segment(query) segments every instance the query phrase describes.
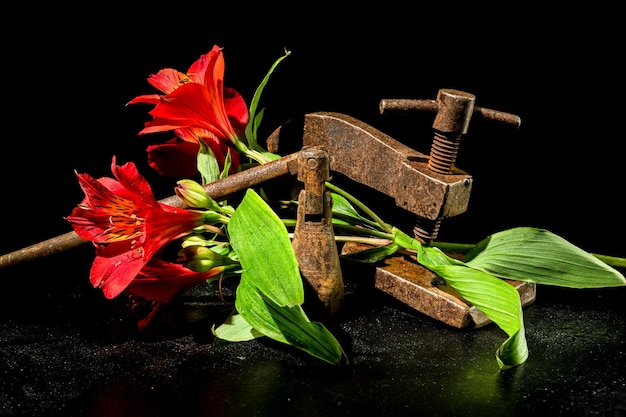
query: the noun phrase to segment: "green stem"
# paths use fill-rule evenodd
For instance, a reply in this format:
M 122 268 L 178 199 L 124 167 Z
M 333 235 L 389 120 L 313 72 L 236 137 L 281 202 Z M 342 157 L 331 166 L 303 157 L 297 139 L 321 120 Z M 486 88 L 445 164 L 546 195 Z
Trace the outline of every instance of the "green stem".
M 264 155 L 260 152 L 253 149 L 247 148 L 245 155 L 254 160 L 260 164 L 265 164 L 272 161 L 273 160 L 269 158 Z
M 361 241 L 363 236 L 367 236 L 375 238 L 379 241 L 383 240 L 388 241 L 392 241 L 394 237 L 393 233 L 388 233 L 362 227 L 350 225 L 333 223 L 334 228 L 352 233 L 352 235 L 336 235 L 336 240 L 347 241 L 352 241 L 356 242 Z M 280 218 L 286 227 L 296 227 L 297 220 L 295 219 Z
M 476 246 L 475 244 L 451 243 L 447 242 L 442 242 L 434 241 L 429 246 L 436 247 L 446 252 L 458 253 L 462 253 L 464 254 Z
M 621 257 L 607 256 L 608 255 L 594 254 L 592 252 L 592 255 L 609 265 L 615 267 L 617 267 L 626 268 L 626 258 Z
M 328 189 L 344 197 L 360 209 L 371 218 L 379 225 L 382 230 L 388 233 L 392 233 L 392 227 L 386 223 L 375 213 L 365 205 L 359 200 L 350 194 L 329 182 L 324 183 Z
M 365 237 L 349 236 L 345 236 L 341 235 L 339 236 L 335 236 L 335 241 L 340 242 L 347 242 L 360 243 L 369 245 L 374 246 L 383 246 L 388 244 L 392 241 L 388 239 L 375 238 Z
M 364 236 L 362 235 L 369 236 L 378 238 L 380 239 L 391 240 L 395 239 L 392 233 L 388 233 L 356 226 L 341 224 L 333 224 L 333 228 L 340 229 L 351 232 L 355 235 Z M 345 235 L 343 239 L 347 238 Z

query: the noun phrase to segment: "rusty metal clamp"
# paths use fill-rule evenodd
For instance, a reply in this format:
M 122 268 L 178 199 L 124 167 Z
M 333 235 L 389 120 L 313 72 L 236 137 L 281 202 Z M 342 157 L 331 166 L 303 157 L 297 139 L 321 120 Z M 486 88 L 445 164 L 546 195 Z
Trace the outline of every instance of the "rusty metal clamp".
M 308 284 L 309 293 L 315 297 L 317 302 L 308 299 L 307 304 L 309 311 L 327 318 L 333 317 L 342 309 L 344 297 L 344 285 L 337 246 L 332 224 L 332 199 L 331 194 L 326 188 L 325 183 L 330 179 L 329 160 L 328 152 L 325 148 L 316 146 L 306 146 L 300 152 L 298 158 L 298 180 L 304 183 L 304 189 L 300 191 L 298 200 L 297 219 L 292 241 L 292 245 L 299 265 L 300 272 Z

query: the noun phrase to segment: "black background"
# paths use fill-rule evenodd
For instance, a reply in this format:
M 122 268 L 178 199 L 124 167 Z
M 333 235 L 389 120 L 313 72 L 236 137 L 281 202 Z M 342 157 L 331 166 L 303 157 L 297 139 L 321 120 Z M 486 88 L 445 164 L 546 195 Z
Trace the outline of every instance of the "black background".
M 461 144 L 457 166 L 475 177 L 469 211 L 442 224 L 439 239 L 474 242 L 498 230 L 520 225 L 545 227 L 589 251 L 624 256 L 622 239 L 626 226 L 623 216 L 624 169 L 621 95 L 624 91 L 621 30 L 611 10 L 572 9 L 549 11 L 520 6 L 494 9 L 487 15 L 475 7 L 443 7 L 439 10 L 394 6 L 337 11 L 335 5 L 304 5 L 301 11 L 277 7 L 189 7 L 179 11 L 148 7 L 132 11 L 106 6 L 87 13 L 62 7 L 38 8 L 37 16 L 25 9 L 10 17 L 22 24 L 3 29 L 5 86 L 3 162 L 0 173 L 5 204 L 1 205 L 7 229 L 1 247 L 6 252 L 70 230 L 63 219 L 82 198 L 73 170 L 97 176 L 109 175 L 111 158 L 115 154 L 121 162 L 134 161 L 142 173 L 153 181 L 145 162 L 145 148 L 153 137 L 136 135 L 148 117 L 149 106 L 124 106 L 135 95 L 156 92 L 145 79 L 165 66 L 184 71 L 215 44 L 223 46 L 226 63 L 225 84 L 238 90 L 248 100 L 272 63 L 288 48 L 293 54 L 278 67 L 260 103 L 267 109 L 261 137 L 294 116 L 313 111 L 335 111 L 354 116 L 427 154 L 430 146 L 432 113 L 411 117 L 379 115 L 378 102 L 385 98 L 435 98 L 439 88 L 452 88 L 475 94 L 476 105 L 518 114 L 523 121 L 519 130 L 475 119 Z M 171 194 L 169 186 L 154 191 L 161 198 Z
M 151 137 L 137 135 L 148 118 L 146 106 L 125 106 L 136 95 L 156 92 L 147 82 L 147 76 L 169 66 L 184 71 L 215 44 L 223 47 L 226 64 L 225 84 L 238 90 L 249 101 L 268 69 L 287 47 L 292 53 L 273 74 L 260 104 L 267 108 L 261 137 L 292 118 L 313 111 L 336 111 L 356 117 L 427 154 L 431 141 L 432 114 L 400 117 L 378 114 L 378 102 L 385 98 L 435 98 L 439 88 L 452 88 L 475 94 L 477 105 L 520 115 L 523 124 L 517 129 L 474 119 L 460 147 L 457 166 L 475 178 L 468 212 L 441 223 L 440 240 L 474 243 L 496 231 L 523 225 L 549 229 L 590 252 L 626 257 L 624 207 L 625 184 L 623 111 L 624 37 L 620 12 L 600 5 L 547 9 L 517 4 L 488 6 L 408 3 L 402 6 L 391 3 L 345 7 L 330 3 L 294 3 L 283 6 L 213 5 L 202 2 L 127 7 L 92 4 L 89 9 L 53 4 L 45 6 L 17 5 L 3 18 L 3 147 L 0 168 L 2 231 L 0 253 L 6 253 L 72 230 L 64 219 L 83 197 L 73 171 L 108 177 L 113 154 L 122 162 L 133 161 L 154 186 L 157 198 L 169 196 L 174 190 L 148 169 L 144 154 Z M 107 378 L 120 378 L 122 390 L 153 383 L 140 374 L 126 378 L 117 361 L 128 360 L 129 374 L 142 359 L 136 347 L 109 340 L 71 351 L 76 336 L 91 339 L 94 330 L 109 332 L 110 318 L 109 304 L 87 281 L 93 255 L 90 247 L 83 247 L 1 272 L 0 310 L 6 320 L 7 356 L 21 349 L 20 337 L 31 342 L 22 349 L 32 362 L 44 355 L 54 363 L 33 367 L 24 381 L 41 383 L 41 407 L 81 395 L 67 391 L 48 397 L 49 387 L 68 388 L 57 369 L 66 369 L 74 387 L 107 385 Z M 582 416 L 590 401 L 611 410 L 620 368 L 623 364 L 623 341 L 608 340 L 608 354 L 584 336 L 603 322 L 609 330 L 592 336 L 605 341 L 612 325 L 622 326 L 619 292 L 591 291 L 584 294 L 540 289 L 541 302 L 528 321 L 532 362 L 527 366 L 527 385 L 512 387 L 508 401 L 520 410 L 577 410 Z M 481 333 L 458 333 L 385 305 L 355 319 L 354 330 L 374 350 L 380 347 L 371 339 L 382 332 L 389 317 L 402 338 L 424 325 L 423 340 L 438 340 L 431 362 L 418 362 L 419 372 L 431 372 L 435 381 L 449 341 L 460 341 L 461 357 L 448 363 L 451 378 L 460 359 L 475 363 L 466 341 L 481 340 L 481 363 L 493 365 L 492 347 L 502 342 L 501 334 L 489 329 Z M 399 394 L 386 360 L 376 367 L 367 354 L 360 369 L 372 397 L 377 390 Z M 295 393 L 316 387 L 328 377 L 298 366 L 281 370 L 296 379 L 285 382 Z M 142 347 L 160 350 L 163 369 L 154 369 L 154 379 L 162 378 L 173 358 L 169 349 L 198 350 L 197 339 L 183 346 L 175 339 Z M 260 351 L 270 366 L 287 361 L 263 344 Z M 398 411 L 404 398 L 377 398 L 383 407 Z M 194 386 L 192 381 L 176 377 L 182 388 L 172 394 L 184 397 Z M 590 392 L 586 375 L 597 368 L 596 391 Z M 413 370 L 412 354 L 400 346 L 401 358 Z M 36 395 L 26 395 L 26 410 L 37 409 Z M 24 324 L 24 337 L 11 335 L 13 323 Z M 259 354 L 258 346 L 241 346 L 243 356 Z M 100 398 L 87 396 L 81 400 L 94 411 Z M 102 373 L 90 376 L 80 375 L 83 367 Z M 237 395 L 222 400 L 241 407 Z M 429 399 L 428 383 L 424 382 L 421 398 Z M 192 373 L 201 379 L 205 368 L 194 367 Z M 90 355 L 101 357 L 103 362 L 88 364 Z M 620 362 L 603 363 L 603 354 Z M 215 355 L 232 365 L 233 357 Z M 612 336 L 623 337 L 623 329 L 617 328 Z M 112 348 L 120 357 L 108 357 Z M 565 400 L 554 404 L 555 395 Z M 128 409 L 136 407 L 129 398 Z

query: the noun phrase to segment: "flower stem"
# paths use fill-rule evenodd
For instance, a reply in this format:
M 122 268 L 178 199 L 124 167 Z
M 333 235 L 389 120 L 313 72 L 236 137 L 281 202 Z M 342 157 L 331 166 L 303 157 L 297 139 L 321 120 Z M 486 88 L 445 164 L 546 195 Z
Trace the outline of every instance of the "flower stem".
M 344 197 L 360 209 L 377 223 L 382 230 L 388 233 L 392 233 L 392 227 L 386 223 L 375 213 L 359 200 L 350 194 L 338 187 L 329 182 L 326 182 L 326 187 L 332 191 Z
M 446 252 L 461 253 L 465 254 L 477 245 L 474 244 L 454 243 L 447 242 L 443 242 L 433 241 L 429 246 L 436 247 Z
M 355 226 L 342 224 L 333 224 L 334 227 L 338 229 L 342 229 L 353 233 L 353 237 L 357 238 L 357 236 L 368 236 L 386 240 L 393 240 L 394 238 L 393 234 L 379 231 L 362 227 Z M 348 239 L 348 236 L 343 236 L 343 239 Z
M 622 257 L 617 257 L 598 254 L 591 253 L 591 254 L 600 260 L 611 266 L 616 267 L 626 268 L 626 258 Z
M 271 159 L 262 154 L 262 153 L 252 149 L 248 148 L 245 152 L 245 155 L 254 160 L 260 164 L 264 164 L 272 161 L 271 160 Z

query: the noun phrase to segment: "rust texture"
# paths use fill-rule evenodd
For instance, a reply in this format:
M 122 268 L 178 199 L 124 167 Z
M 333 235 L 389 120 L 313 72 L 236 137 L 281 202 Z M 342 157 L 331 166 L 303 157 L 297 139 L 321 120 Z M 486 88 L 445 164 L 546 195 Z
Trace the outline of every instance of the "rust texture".
M 521 123 L 520 117 L 513 114 L 475 106 L 475 96 L 469 93 L 452 89 L 439 89 L 436 100 L 412 99 L 382 99 L 379 104 L 379 110 L 381 114 L 390 113 L 409 113 L 415 111 L 435 111 L 436 115 L 432 126 L 433 130 L 433 138 L 430 153 L 428 157 L 428 167 L 432 172 L 447 175 L 454 173 L 454 168 L 461 139 L 468 131 L 470 122 L 474 115 L 478 115 L 485 119 L 499 122 L 519 127 Z M 418 221 L 414 229 L 414 236 L 424 243 L 432 242 L 438 235 L 443 215 L 435 219 L 425 218 L 432 221 Z
M 304 147 L 300 153 L 298 161 L 298 180 L 304 183 L 304 189 L 300 191 L 298 200 L 297 219 L 292 241 L 292 245 L 301 273 L 307 284 L 307 288 L 317 297 L 314 303 L 309 297 L 306 302 L 308 311 L 328 319 L 334 316 L 343 308 L 344 294 L 344 283 L 332 223 L 331 193 L 326 190 L 325 183 L 330 178 L 328 151 L 321 147 Z
M 412 308 L 434 319 L 456 328 L 477 328 L 482 327 L 492 322 L 485 314 L 464 300 L 451 286 L 434 284 L 438 276 L 433 272 L 418 264 L 414 257 L 410 258 L 400 255 L 395 255 L 385 259 L 382 265 L 376 267 L 374 274 L 374 286 Z M 508 280 L 507 282 L 515 287 L 520 295 L 521 306 L 527 306 L 534 302 L 536 297 L 536 284 L 527 282 Z M 354 253 L 367 248 L 364 244 L 346 243 L 341 250 L 345 254 Z M 459 254 L 448 254 L 461 259 Z
M 452 174 L 442 174 L 431 171 L 428 167 L 428 157 L 394 139 L 380 131 L 358 120 L 344 114 L 325 112 L 317 112 L 305 115 L 303 138 L 303 145 L 308 146 L 323 146 L 329 150 L 331 171 L 340 172 L 353 180 L 394 198 L 396 205 L 418 216 L 431 220 L 455 216 L 465 212 L 468 205 L 472 182 L 471 175 L 455 168 Z
M 15 251 L 4 255 L 0 256 L 0 270 L 10 266 L 16 266 L 39 258 L 43 258 L 57 253 L 77 247 L 87 242 L 79 237 L 74 231 L 72 231 Z

